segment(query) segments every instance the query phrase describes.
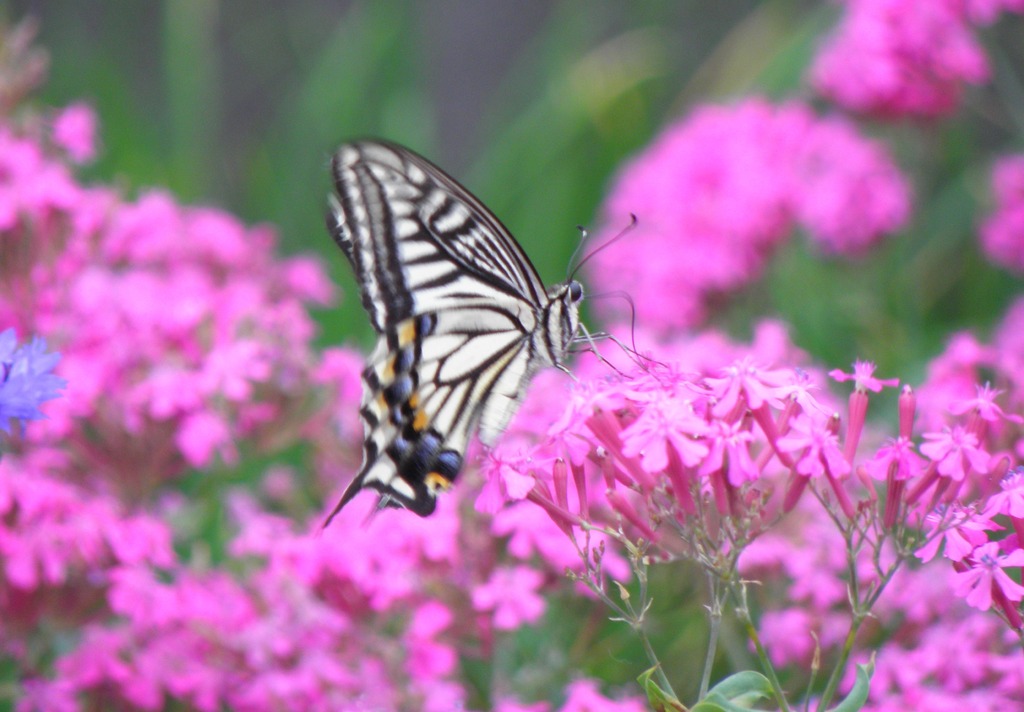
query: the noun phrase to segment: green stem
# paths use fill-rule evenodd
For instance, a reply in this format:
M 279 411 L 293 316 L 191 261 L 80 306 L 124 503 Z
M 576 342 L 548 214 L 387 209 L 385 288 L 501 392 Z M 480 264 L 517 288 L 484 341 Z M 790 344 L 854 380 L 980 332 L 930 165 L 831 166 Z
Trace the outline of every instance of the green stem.
M 737 609 L 737 614 L 748 637 L 754 645 L 762 670 L 769 681 L 774 695 L 781 712 L 792 712 L 787 700 L 781 684 L 760 639 L 756 629 L 750 617 L 747 605 L 745 588 L 740 588 L 741 604 Z
M 649 661 L 654 667 L 657 680 L 663 691 L 677 699 L 678 698 L 671 685 L 644 630 L 645 618 L 651 602 L 648 596 L 648 585 L 647 569 L 642 551 L 634 548 L 631 552 L 632 567 L 639 584 L 639 613 L 628 600 L 624 601 L 631 614 L 631 626 L 639 637 Z
M 645 614 L 648 607 L 646 580 L 646 572 L 642 570 L 642 557 L 634 557 L 634 571 L 637 575 L 640 582 L 641 600 L 638 614 L 628 597 L 624 597 L 624 606 L 617 605 L 611 598 L 593 579 L 592 575 L 585 579 L 586 584 L 616 615 L 615 619 L 628 623 L 634 632 L 638 635 L 648 659 L 653 669 L 658 683 L 662 690 L 678 700 L 677 696 L 663 669 L 661 664 L 643 628 Z
M 708 647 L 702 675 L 698 699 L 703 699 L 709 690 L 713 664 L 716 656 L 722 616 L 722 607 L 719 592 L 713 577 L 709 574 L 709 586 L 711 590 L 711 602 L 709 618 L 709 636 Z
M 837 688 L 850 655 L 861 623 L 863 619 L 860 588 L 857 567 L 857 549 L 854 545 L 852 527 L 848 530 L 842 530 L 846 541 L 847 552 L 848 586 L 848 594 L 851 607 L 851 624 L 838 660 L 833 668 L 821 698 L 818 703 L 817 710 L 825 710 L 833 697 Z
M 657 680 L 663 691 L 678 700 L 678 697 L 674 691 L 646 634 L 639 625 L 635 625 L 634 629 L 639 637 L 649 661 L 654 668 Z
M 838 660 L 834 668 L 819 702 L 817 709 L 820 712 L 826 709 L 835 693 L 852 650 L 859 627 L 863 619 L 856 614 L 853 619 Z
M 758 659 L 761 663 L 761 669 L 771 684 L 772 692 L 775 697 L 775 702 L 781 712 L 793 712 L 785 698 L 785 694 L 782 690 L 782 684 L 775 673 L 775 669 L 768 658 L 768 654 L 761 642 L 761 638 L 750 617 L 744 609 L 738 616 L 743 625 L 743 629 L 754 644 L 754 649 L 758 655 Z
M 839 657 L 833 669 L 817 707 L 819 711 L 826 710 L 835 693 L 850 656 L 860 626 L 891 580 L 904 560 L 899 557 L 895 563 L 881 576 L 877 585 L 864 603 L 858 603 L 855 598 L 851 598 L 853 607 L 852 616 L 849 630 Z

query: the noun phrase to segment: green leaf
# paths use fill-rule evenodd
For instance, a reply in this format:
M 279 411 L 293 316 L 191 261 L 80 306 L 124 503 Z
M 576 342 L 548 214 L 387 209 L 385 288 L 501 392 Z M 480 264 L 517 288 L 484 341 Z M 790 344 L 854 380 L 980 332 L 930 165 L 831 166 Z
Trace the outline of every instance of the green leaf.
M 743 671 L 723 680 L 712 689 L 705 698 L 692 708 L 690 712 L 748 712 L 758 702 L 772 697 L 771 687 L 767 678 L 755 671 Z
M 718 693 L 727 699 L 733 699 L 756 692 L 762 697 L 770 697 L 772 693 L 769 680 L 763 675 L 754 671 L 743 671 L 722 680 L 711 689 L 710 693 Z
M 685 706 L 677 699 L 672 695 L 662 690 L 652 679 L 654 673 L 657 669 L 656 665 L 640 674 L 637 679 L 646 692 L 648 700 L 652 708 L 656 712 L 686 712 Z
M 862 709 L 867 700 L 869 691 L 870 681 L 874 668 L 874 658 L 867 665 L 856 665 L 856 682 L 847 697 L 838 705 L 829 712 L 856 712 Z
M 690 709 L 690 712 L 727 712 L 727 708 L 707 699 L 701 701 L 695 706 Z

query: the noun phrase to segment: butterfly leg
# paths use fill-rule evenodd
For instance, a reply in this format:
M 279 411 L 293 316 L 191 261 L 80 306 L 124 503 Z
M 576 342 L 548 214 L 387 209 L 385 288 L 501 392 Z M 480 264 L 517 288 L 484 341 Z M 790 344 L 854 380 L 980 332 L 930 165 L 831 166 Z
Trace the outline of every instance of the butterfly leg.
M 628 352 L 630 351 L 615 337 L 605 332 L 598 332 L 592 335 L 581 322 L 579 329 L 582 333 L 582 337 L 576 337 L 575 341 L 579 343 L 585 343 L 590 347 L 586 350 L 594 354 L 600 361 L 608 366 L 621 376 L 625 375 L 621 370 L 605 358 L 600 352 L 596 344 L 596 339 L 603 338 L 608 338 Z

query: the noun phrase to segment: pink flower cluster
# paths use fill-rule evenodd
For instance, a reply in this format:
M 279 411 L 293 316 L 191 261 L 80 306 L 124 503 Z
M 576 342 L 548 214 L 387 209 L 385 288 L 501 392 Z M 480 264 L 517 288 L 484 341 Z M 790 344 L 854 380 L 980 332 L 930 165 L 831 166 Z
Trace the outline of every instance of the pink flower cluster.
M 139 567 L 111 569 L 107 598 L 118 623 L 89 625 L 79 647 L 58 661 L 55 681 L 35 684 L 34 693 L 44 699 L 88 691 L 98 700 L 120 699 L 139 709 L 160 708 L 170 698 L 200 709 L 454 709 L 464 703 L 462 689 L 451 680 L 457 664 L 455 617 L 448 605 L 427 596 L 427 588 L 414 572 L 455 564 L 460 554 L 449 534 L 456 525 L 451 509 L 441 513 L 440 534 L 416 519 L 382 515 L 369 527 L 359 528 L 357 516 L 319 536 L 294 532 L 288 520 L 263 511 L 241 495 L 231 506 L 241 529 L 228 548 L 235 566 L 250 569 L 242 579 L 219 569 L 201 573 L 182 569 L 168 582 Z M 400 625 L 395 612 L 407 612 Z M 385 633 L 383 618 L 393 618 Z
M 769 256 L 799 225 L 828 253 L 858 254 L 905 224 L 909 210 L 909 186 L 881 144 L 860 136 L 852 124 L 838 118 L 819 118 L 806 106 L 793 102 L 775 106 L 761 99 L 747 99 L 733 106 L 706 106 L 667 130 L 621 171 L 603 207 L 605 237 L 626 227 L 634 214 L 638 223 L 627 238 L 598 252 L 589 263 L 593 283 L 626 290 L 640 306 L 637 316 L 643 324 L 667 328 L 700 323 L 715 296 L 737 290 L 761 275 Z
M 971 361 L 960 354 L 955 366 L 937 364 L 919 394 L 905 386 L 899 399 L 899 430 L 891 439 L 864 427 L 871 395 L 897 382 L 875 378 L 871 364 L 857 363 L 852 374 L 829 374 L 854 386 L 842 418 L 813 370 L 762 367 L 764 353 L 789 353 L 786 363 L 799 364 L 801 358 L 776 340 L 709 353 L 704 339 L 700 356 L 687 356 L 690 342 L 675 345 L 682 361 L 643 364 L 624 377 L 585 381 L 574 389 L 561 417 L 517 419 L 512 439 L 531 427 L 539 440 L 532 450 L 519 449 L 520 465 L 510 473 L 498 468 L 491 475 L 505 483 L 509 498 L 529 501 L 545 512 L 575 546 L 583 564 L 599 550 L 606 561 L 612 549 L 592 543 L 593 532 L 618 533 L 645 546 L 652 560 L 688 558 L 709 563 L 739 554 L 742 576 L 765 581 L 762 637 L 775 663 L 808 665 L 818 643 L 826 650 L 840 646 L 849 631 L 850 572 L 843 526 L 858 534 L 857 590 L 869 590 L 895 571 L 897 546 L 927 562 L 942 548 L 945 562 L 932 561 L 919 570 L 901 571 L 874 610 L 870 649 L 887 640 L 877 666 L 882 685 L 871 687 L 879 710 L 925 698 L 990 701 L 986 709 L 1004 709 L 1024 701 L 1024 666 L 993 616 L 971 611 L 996 609 L 1012 630 L 1020 631 L 1024 588 L 1018 584 L 1024 558 L 1017 536 L 1024 535 L 1024 475 L 1019 474 L 1023 419 L 1003 409 L 1024 403 L 1024 384 L 1015 381 L 1024 364 L 1019 340 L 974 350 Z M 949 658 L 947 644 L 966 628 L 981 637 L 970 645 L 980 667 L 965 681 L 960 658 Z M 694 368 L 700 359 L 739 355 L 730 367 Z M 928 671 L 912 679 L 900 672 L 917 655 Z M 996 373 L 1002 390 L 982 383 L 982 373 Z M 1018 334 L 1020 318 L 1012 314 L 1004 332 Z M 773 528 L 783 516 L 789 525 Z
M 1024 697 L 1024 666 L 1007 630 L 1021 633 L 1024 590 L 1019 584 L 1024 551 L 1020 546 L 1024 507 L 1024 480 L 1021 475 L 1021 406 L 1024 401 L 1024 385 L 1019 374 L 1024 363 L 1024 345 L 1019 336 L 1024 325 L 1024 305 L 1018 303 L 1007 315 L 992 344 L 983 345 L 967 334 L 956 335 L 929 368 L 927 378 L 917 391 L 916 427 L 924 432 L 915 438 L 901 406 L 900 437 L 888 440 L 863 467 L 872 478 L 887 481 L 883 523 L 899 521 L 889 517 L 889 504 L 895 491 L 912 507 L 908 517 L 918 522 L 927 537 L 916 555 L 927 564 L 899 572 L 880 601 L 865 640 L 886 641 L 879 649 L 869 710 L 922 708 L 953 710 L 968 704 L 987 711 L 1018 707 Z M 777 663 L 806 665 L 815 651 L 811 630 L 823 646 L 837 645 L 846 632 L 843 610 L 847 607 L 845 544 L 820 508 L 802 507 L 800 535 L 768 533 L 747 550 L 745 574 L 775 578 L 783 590 L 765 596 L 792 601 L 792 605 L 765 613 L 763 634 Z M 868 582 L 872 578 L 870 562 L 863 556 L 859 563 Z M 999 389 L 983 382 L 982 378 L 994 378 Z
M 965 84 L 981 84 L 990 78 L 989 62 L 976 35 L 976 25 L 992 22 L 1001 11 L 1024 12 L 1024 3 L 1019 0 L 844 0 L 845 11 L 839 26 L 825 42 L 811 69 L 811 81 L 819 92 L 851 111 L 883 117 L 936 117 L 951 113 L 959 102 Z
M 37 625 L 46 620 L 72 626 L 84 619 L 103 598 L 105 587 L 104 572 L 108 567 L 146 565 L 167 566 L 173 561 L 170 530 L 158 517 L 146 512 L 133 512 L 113 496 L 90 491 L 67 481 L 62 475 L 68 470 L 68 455 L 51 448 L 41 448 L 21 457 L 6 455 L 0 461 L 0 630 L 0 651 L 24 655 Z
M 1024 272 L 1024 155 L 1017 154 L 1003 157 L 995 165 L 992 175 L 992 190 L 995 197 L 995 212 L 982 224 L 980 232 L 982 249 L 993 262 L 1018 273 Z
M 272 256 L 273 238 L 268 229 L 248 229 L 220 210 L 178 207 L 166 194 L 149 193 L 136 202 L 124 202 L 109 190 L 77 186 L 64 164 L 48 156 L 34 137 L 17 135 L 0 126 L 0 213 L 5 242 L 0 293 L 0 321 L 46 333 L 64 352 L 60 371 L 70 382 L 67 398 L 51 407 L 46 427 L 35 430 L 41 439 L 71 436 L 83 419 L 104 433 L 103 442 L 89 442 L 88 453 L 92 474 L 144 487 L 188 467 L 209 465 L 217 454 L 231 462 L 238 438 L 264 437 L 289 425 L 286 418 L 313 359 L 308 345 L 313 329 L 305 304 L 328 302 L 332 287 L 319 266 L 305 257 L 276 262 Z
M 85 104 L 73 104 L 59 112 L 53 120 L 52 133 L 52 139 L 55 144 L 65 151 L 70 159 L 77 163 L 87 163 L 94 159 L 97 153 L 97 118 L 91 108 Z
M 595 682 L 590 680 L 578 680 L 568 687 L 564 705 L 559 708 L 560 712 L 644 712 L 649 708 L 638 699 L 609 699 L 600 693 Z M 549 712 L 553 710 L 552 705 L 544 701 L 531 704 L 524 704 L 511 700 L 502 700 L 495 707 L 495 712 Z

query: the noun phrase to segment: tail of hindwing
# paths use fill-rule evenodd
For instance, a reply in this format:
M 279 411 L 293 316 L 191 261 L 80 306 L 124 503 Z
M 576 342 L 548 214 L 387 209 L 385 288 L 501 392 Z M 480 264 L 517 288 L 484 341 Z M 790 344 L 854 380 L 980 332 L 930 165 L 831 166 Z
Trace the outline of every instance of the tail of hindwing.
M 373 356 L 363 374 L 364 393 L 361 411 L 365 423 L 364 460 L 361 470 L 345 492 L 328 521 L 363 488 L 372 488 L 381 493 L 381 506 L 401 506 L 425 517 L 433 512 L 436 505 L 436 492 L 448 489 L 464 463 L 460 449 L 448 447 L 447 434 L 439 432 L 434 426 L 432 415 L 424 406 L 425 394 L 433 392 L 434 384 L 419 382 L 423 340 L 433 332 L 438 320 L 433 314 L 425 314 L 402 321 L 390 328 L 381 336 Z

